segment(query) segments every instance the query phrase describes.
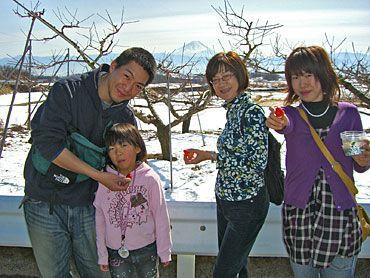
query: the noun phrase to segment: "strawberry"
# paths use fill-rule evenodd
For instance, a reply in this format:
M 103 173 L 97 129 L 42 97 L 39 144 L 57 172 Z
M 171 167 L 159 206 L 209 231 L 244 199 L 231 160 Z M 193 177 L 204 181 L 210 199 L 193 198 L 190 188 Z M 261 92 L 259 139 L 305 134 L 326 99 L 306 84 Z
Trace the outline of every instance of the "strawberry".
M 280 118 L 284 116 L 285 114 L 284 110 L 282 108 L 278 107 L 276 107 L 274 113 L 276 117 Z
M 184 155 L 184 160 L 186 158 L 187 159 L 191 159 L 193 155 L 193 152 L 190 151 L 185 149 L 184 151 L 183 149 Z

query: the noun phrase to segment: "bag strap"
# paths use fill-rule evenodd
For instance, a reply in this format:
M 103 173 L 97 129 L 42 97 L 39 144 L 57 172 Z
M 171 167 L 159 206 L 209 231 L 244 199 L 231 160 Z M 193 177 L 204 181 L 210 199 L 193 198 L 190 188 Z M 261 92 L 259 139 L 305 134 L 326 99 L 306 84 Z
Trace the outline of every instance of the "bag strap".
M 328 160 L 334 170 L 342 180 L 345 185 L 346 185 L 348 189 L 352 194 L 354 197 L 358 192 L 358 191 L 353 181 L 344 171 L 342 167 L 334 158 L 321 139 L 315 130 L 311 125 L 308 120 L 307 116 L 303 110 L 304 109 L 298 108 L 297 107 L 298 112 L 299 112 L 301 117 L 305 120 L 309 127 L 314 140 L 327 160 Z

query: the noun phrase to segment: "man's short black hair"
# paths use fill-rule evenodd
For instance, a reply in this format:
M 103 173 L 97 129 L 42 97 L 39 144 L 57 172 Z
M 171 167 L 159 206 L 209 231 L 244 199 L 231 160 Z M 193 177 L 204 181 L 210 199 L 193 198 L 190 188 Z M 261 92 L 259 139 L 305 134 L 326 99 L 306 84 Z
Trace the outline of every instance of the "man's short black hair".
M 116 63 L 117 61 L 117 66 L 119 67 L 127 64 L 133 61 L 140 65 L 147 72 L 149 76 L 149 78 L 146 84 L 144 85 L 147 85 L 152 82 L 153 79 L 155 75 L 157 67 L 155 60 L 152 54 L 146 50 L 142 48 L 138 47 L 133 47 L 123 51 L 115 60 Z

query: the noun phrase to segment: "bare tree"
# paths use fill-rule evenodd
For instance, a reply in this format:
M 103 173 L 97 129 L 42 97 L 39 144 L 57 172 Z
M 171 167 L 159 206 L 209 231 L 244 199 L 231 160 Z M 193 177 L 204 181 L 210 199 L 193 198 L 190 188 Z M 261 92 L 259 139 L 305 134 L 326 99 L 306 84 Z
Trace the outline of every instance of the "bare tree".
M 77 10 L 71 11 L 66 7 L 64 12 L 59 9 L 53 12 L 59 21 L 58 26 L 50 23 L 50 21 L 44 18 L 45 11 L 36 11 L 40 5 L 39 0 L 34 7 L 28 8 L 16 0 L 12 0 L 17 4 L 17 9 L 13 11 L 20 17 L 30 17 L 35 18 L 50 29 L 53 33 L 49 36 L 41 38 L 34 38 L 33 41 L 49 41 L 57 38 L 61 38 L 74 48 L 78 55 L 75 59 L 69 59 L 73 62 L 83 62 L 91 69 L 96 68 L 99 60 L 104 56 L 108 55 L 117 46 L 118 42 L 115 36 L 119 33 L 125 24 L 136 22 L 136 21 L 127 22 L 123 20 L 124 10 L 122 7 L 121 16 L 119 22 L 115 23 L 106 9 L 105 11 L 105 15 L 97 14 L 99 18 L 106 22 L 108 27 L 102 30 L 98 30 L 95 20 L 90 24 L 87 22 L 95 16 L 91 15 L 81 20 L 78 17 Z M 53 55 L 55 59 L 52 60 L 48 66 L 53 66 L 60 63 L 58 60 L 59 55 Z M 77 34 L 79 35 L 79 39 L 72 39 L 72 36 Z M 95 55 L 89 55 L 92 51 Z
M 219 24 L 222 33 L 230 37 L 231 39 L 230 44 L 232 49 L 241 50 L 244 62 L 248 63 L 248 66 L 260 70 L 264 68 L 264 62 L 261 60 L 262 56 L 259 50 L 262 46 L 266 45 L 266 39 L 275 33 L 277 29 L 282 27 L 284 25 L 272 23 L 272 24 L 267 21 L 261 24 L 259 20 L 256 21 L 250 20 L 244 11 L 244 5 L 239 13 L 235 11 L 228 0 L 224 0 L 224 7 L 212 7 L 224 22 L 225 25 Z M 267 68 L 263 69 L 267 72 L 274 71 L 270 69 Z
M 257 71 L 272 73 L 283 73 L 282 66 L 285 62 L 288 53 L 293 49 L 299 45 L 304 45 L 303 42 L 290 43 L 287 39 L 283 41 L 280 35 L 275 33 L 276 29 L 284 26 L 279 24 L 271 24 L 267 21 L 263 24 L 259 24 L 259 21 L 249 20 L 247 15 L 244 12 L 244 6 L 240 12 L 236 12 L 232 7 L 228 0 L 224 0 L 224 7 L 213 8 L 218 14 L 224 22 L 224 26 L 220 24 L 221 31 L 232 38 L 231 46 L 241 52 L 244 57 L 244 61 L 251 67 Z M 367 49 L 366 53 L 359 53 L 352 42 L 352 52 L 347 54 L 347 59 L 338 59 L 340 54 L 342 58 L 344 53 L 340 53 L 340 48 L 346 39 L 336 43 L 334 38 L 330 40 L 325 33 L 325 40 L 324 44 L 328 47 L 333 64 L 339 77 L 340 83 L 344 88 L 359 99 L 364 104 L 368 107 L 370 106 L 369 91 L 370 82 L 369 78 L 370 62 L 369 58 L 370 48 Z M 261 50 L 262 46 L 266 44 L 266 38 L 269 38 L 269 44 L 275 57 L 281 63 L 271 62 L 271 58 L 265 58 Z
M 205 109 L 211 100 L 211 94 L 205 85 L 193 89 L 192 78 L 192 71 L 197 62 L 193 57 L 180 65 L 175 65 L 171 59 L 170 54 L 160 62 L 159 71 L 165 74 L 168 81 L 171 76 L 181 76 L 185 80 L 181 86 L 174 90 L 170 90 L 169 85 L 167 95 L 155 88 L 147 89 L 141 93 L 141 97 L 145 100 L 146 105 L 134 107 L 135 115 L 143 122 L 147 124 L 153 124 L 157 130 L 156 132 L 161 145 L 162 155 L 163 159 L 169 160 L 172 158 L 170 148 L 170 137 L 169 132 L 172 127 L 184 122 L 190 122 L 191 116 Z M 85 39 L 86 44 L 82 46 L 81 41 L 74 40 L 68 31 L 85 29 L 81 25 L 92 16 L 82 20 L 78 20 L 77 11 L 72 12 L 67 9 L 67 13 L 62 13 L 59 9 L 54 12 L 60 22 L 60 26 L 56 27 L 44 18 L 44 12 L 35 12 L 35 9 L 28 9 L 17 1 L 12 0 L 27 13 L 22 15 L 17 8 L 15 12 L 18 16 L 28 16 L 37 19 L 52 30 L 55 34 L 41 40 L 50 40 L 59 37 L 63 39 L 77 51 L 79 56 L 74 61 L 83 62 L 91 68 L 95 67 L 99 59 L 111 52 L 117 44 L 114 41 L 114 37 L 127 22 L 123 22 L 123 13 L 119 23 L 115 24 L 106 10 L 106 17 L 99 16 L 104 19 L 108 26 L 108 31 L 104 33 L 102 37 L 99 36 L 100 32 L 98 32 L 94 23 L 88 28 L 88 33 L 81 36 Z M 161 103 L 166 105 L 170 112 L 173 119 L 167 124 L 162 120 L 156 110 L 156 105 Z M 57 58 L 61 55 L 59 53 L 48 66 L 54 66 L 60 63 Z M 86 53 L 93 50 L 97 54 L 94 59 Z M 186 92 L 190 88 L 192 92 Z M 144 109 L 147 113 L 143 112 Z
M 85 26 L 89 19 L 93 18 L 93 14 L 82 20 L 78 20 L 77 11 L 72 12 L 67 8 L 63 12 L 59 9 L 53 11 L 59 22 L 57 27 L 48 20 L 44 18 L 45 10 L 38 11 L 40 4 L 39 0 L 33 7 L 28 8 L 17 0 L 13 0 L 16 4 L 15 14 L 21 17 L 31 18 L 32 22 L 37 21 L 48 27 L 52 31 L 50 35 L 46 34 L 44 38 L 37 38 L 31 34 L 34 37 L 33 42 L 41 41 L 46 42 L 57 38 L 61 38 L 77 52 L 77 57 L 70 58 L 68 50 L 68 56 L 61 51 L 53 54 L 52 58 L 48 64 L 39 63 L 36 59 L 32 60 L 32 69 L 38 69 L 41 74 L 47 69 L 58 67 L 55 73 L 59 70 L 61 65 L 67 62 L 77 62 L 85 64 L 90 69 L 96 68 L 100 59 L 112 52 L 113 48 L 117 45 L 118 41 L 115 37 L 126 23 L 123 19 L 123 14 L 124 10 L 122 7 L 121 17 L 118 24 L 114 23 L 108 11 L 106 11 L 106 16 L 97 15 L 106 22 L 108 27 L 102 30 L 98 30 L 94 21 L 89 25 Z M 36 80 L 28 80 L 28 87 L 35 86 Z M 94 53 L 94 55 L 90 55 L 87 53 Z M 29 45 L 29 50 L 31 49 L 31 45 Z
M 143 122 L 147 124 L 153 124 L 156 128 L 156 134 L 160 142 L 162 153 L 162 159 L 169 160 L 171 155 L 169 147 L 169 143 L 170 139 L 169 134 L 169 129 L 191 118 L 191 116 L 207 108 L 211 99 L 211 94 L 209 90 L 202 87 L 196 88 L 192 95 L 195 99 L 179 99 L 186 96 L 181 92 L 181 88 L 175 90 L 178 91 L 171 93 L 171 96 L 176 96 L 178 99 L 169 100 L 166 96 L 160 95 L 154 90 L 150 89 L 146 89 L 142 96 L 145 100 L 147 105 L 145 106 L 150 112 L 146 114 L 141 110 L 135 109 L 135 115 Z M 166 125 L 156 110 L 155 104 L 161 104 L 159 103 L 165 104 L 173 116 L 173 120 Z
M 370 92 L 369 94 L 370 86 L 370 59 L 368 58 L 370 53 L 370 49 L 369 47 L 365 53 L 361 53 L 357 51 L 354 43 L 352 43 L 352 48 L 351 53 L 340 53 L 340 48 L 346 39 L 346 37 L 338 43 L 335 42 L 335 38 L 330 39 L 326 33 L 325 35 L 325 44 L 329 50 L 330 56 L 339 78 L 341 85 L 352 94 L 356 97 L 369 108 L 370 106 Z
M 167 91 L 151 88 L 147 88 L 140 96 L 145 100 L 146 104 L 143 106 L 135 108 L 135 115 L 143 122 L 147 124 L 153 124 L 156 128 L 156 134 L 159 140 L 161 146 L 162 156 L 161 158 L 165 160 L 171 160 L 170 139 L 170 129 L 175 126 L 188 120 L 195 114 L 207 108 L 211 101 L 212 94 L 206 85 L 199 85 L 195 87 L 192 82 L 191 75 L 192 66 L 190 60 L 185 64 L 177 66 L 172 63 L 169 55 L 160 63 L 159 70 L 167 76 Z M 189 71 L 183 83 L 176 88 L 170 88 L 169 81 L 171 75 L 179 75 L 181 70 L 189 66 Z M 166 124 L 157 111 L 159 104 L 164 104 L 167 108 L 171 116 L 167 124 Z M 149 113 L 143 113 L 144 108 Z

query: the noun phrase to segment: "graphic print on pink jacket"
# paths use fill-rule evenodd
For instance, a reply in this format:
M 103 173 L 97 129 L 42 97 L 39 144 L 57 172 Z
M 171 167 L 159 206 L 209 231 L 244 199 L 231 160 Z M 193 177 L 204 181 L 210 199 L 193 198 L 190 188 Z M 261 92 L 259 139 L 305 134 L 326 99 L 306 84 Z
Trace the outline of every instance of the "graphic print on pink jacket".
M 121 247 L 122 231 L 125 231 L 125 238 L 124 245 L 129 250 L 135 250 L 148 245 L 156 241 L 157 252 L 161 262 L 166 262 L 171 261 L 171 250 L 172 244 L 170 230 L 170 224 L 168 212 L 159 176 L 147 164 L 143 162 L 135 170 L 131 172 L 132 180 L 130 185 L 126 191 L 113 192 L 100 183 L 95 197 L 94 204 L 96 211 L 96 226 L 98 257 L 98 264 L 108 264 L 108 254 L 107 247 L 116 250 Z M 117 174 L 117 171 L 108 166 L 105 171 Z

